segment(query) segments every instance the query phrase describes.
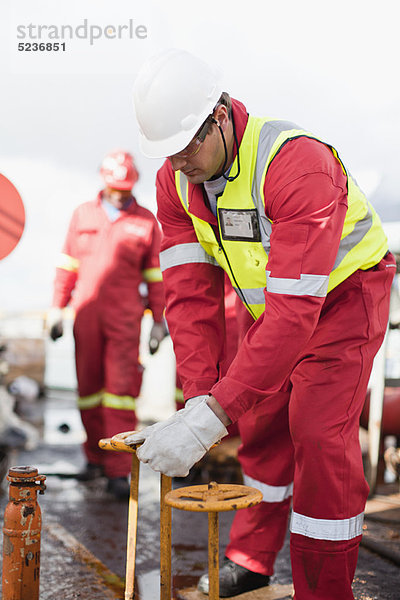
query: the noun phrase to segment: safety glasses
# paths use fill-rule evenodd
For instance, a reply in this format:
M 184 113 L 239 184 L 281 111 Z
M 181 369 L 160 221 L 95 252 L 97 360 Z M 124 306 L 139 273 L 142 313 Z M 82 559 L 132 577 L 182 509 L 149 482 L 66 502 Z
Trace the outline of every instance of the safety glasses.
M 206 137 L 213 119 L 213 115 L 211 113 L 200 127 L 200 128 L 193 138 L 185 148 L 181 151 L 173 155 L 173 157 L 186 159 L 190 158 L 194 156 L 199 152 L 200 148 Z

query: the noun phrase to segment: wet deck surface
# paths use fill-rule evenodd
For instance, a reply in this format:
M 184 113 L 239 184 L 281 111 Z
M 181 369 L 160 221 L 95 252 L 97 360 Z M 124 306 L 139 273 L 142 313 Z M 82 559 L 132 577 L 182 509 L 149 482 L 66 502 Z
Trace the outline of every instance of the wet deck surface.
M 105 491 L 106 479 L 84 484 L 64 475 L 79 471 L 84 462 L 76 426 L 76 410 L 72 396 L 61 395 L 58 405 L 54 397 L 45 403 L 45 408 L 51 416 L 47 421 L 47 431 L 39 447 L 35 451 L 16 453 L 11 459 L 14 464 L 37 466 L 40 473 L 56 472 L 47 476 L 47 489 L 45 495 L 39 497 L 43 515 L 40 600 L 94 600 L 122 600 L 124 587 L 128 503 L 117 501 Z M 400 497 L 396 489 L 383 488 L 376 499 L 369 502 L 364 541 L 374 551 L 361 547 L 354 586 L 355 600 L 400 600 Z M 207 569 L 207 515 L 173 510 L 173 553 L 172 557 L 173 595 L 174 600 L 206 600 L 207 596 L 196 591 L 197 578 Z M 136 571 L 136 600 L 156 600 L 159 596 L 159 476 L 143 464 L 140 470 L 139 501 L 139 516 Z M 288 535 L 284 547 L 278 557 L 274 576 L 270 587 L 238 596 L 239 600 L 285 600 L 291 597 L 291 578 Z M 220 551 L 222 557 L 227 542 L 233 513 L 220 513 Z M 58 431 L 58 421 L 71 424 L 70 431 L 64 435 Z M 4 491 L 0 498 L 0 513 L 2 518 L 8 495 Z M 383 558 L 375 552 L 387 550 L 387 558 Z

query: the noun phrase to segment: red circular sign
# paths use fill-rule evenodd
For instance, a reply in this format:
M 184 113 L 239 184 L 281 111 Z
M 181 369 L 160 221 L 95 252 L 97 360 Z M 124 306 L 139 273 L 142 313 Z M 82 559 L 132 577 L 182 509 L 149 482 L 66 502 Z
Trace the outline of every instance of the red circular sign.
M 14 186 L 4 175 L 0 174 L 0 260 L 4 258 L 11 253 L 18 243 L 22 235 L 25 224 L 25 209 L 21 198 L 17 190 Z

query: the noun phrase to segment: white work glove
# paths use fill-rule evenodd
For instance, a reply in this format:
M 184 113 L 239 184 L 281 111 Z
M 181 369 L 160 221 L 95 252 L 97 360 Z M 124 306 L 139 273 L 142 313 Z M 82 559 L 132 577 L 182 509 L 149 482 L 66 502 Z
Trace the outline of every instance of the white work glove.
M 145 442 L 137 449 L 137 456 L 141 462 L 148 463 L 153 470 L 161 472 L 171 477 L 184 477 L 188 474 L 190 469 L 215 443 L 228 434 L 226 427 L 206 403 L 207 395 L 200 401 L 196 397 L 188 401 L 185 407 L 166 420 L 146 428 L 142 431 L 127 437 L 124 441 L 126 445 L 133 445 Z
M 150 332 L 149 343 L 149 351 L 151 355 L 155 354 L 159 347 L 160 343 L 168 334 L 168 330 L 166 325 L 164 320 L 160 322 L 154 322 Z
M 63 335 L 63 317 L 62 319 L 63 312 L 61 308 L 53 307 L 47 313 L 46 323 L 46 327 L 49 334 L 50 338 L 54 341 L 59 338 Z

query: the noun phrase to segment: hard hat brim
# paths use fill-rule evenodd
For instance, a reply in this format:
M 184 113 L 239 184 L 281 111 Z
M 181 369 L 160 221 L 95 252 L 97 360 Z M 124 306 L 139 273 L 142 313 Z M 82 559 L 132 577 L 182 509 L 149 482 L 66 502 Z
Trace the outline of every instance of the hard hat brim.
M 140 149 L 145 156 L 149 158 L 165 158 L 173 155 L 183 150 L 190 142 L 206 119 L 213 111 L 222 93 L 222 87 L 216 86 L 212 97 L 202 113 L 199 114 L 193 127 L 188 130 L 184 130 L 170 137 L 160 140 L 149 140 L 140 130 L 139 139 Z

